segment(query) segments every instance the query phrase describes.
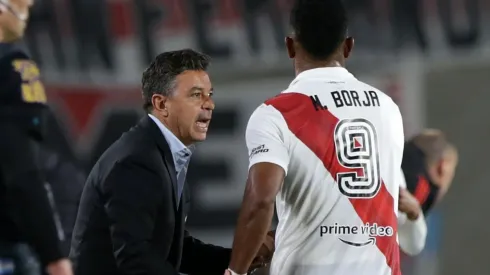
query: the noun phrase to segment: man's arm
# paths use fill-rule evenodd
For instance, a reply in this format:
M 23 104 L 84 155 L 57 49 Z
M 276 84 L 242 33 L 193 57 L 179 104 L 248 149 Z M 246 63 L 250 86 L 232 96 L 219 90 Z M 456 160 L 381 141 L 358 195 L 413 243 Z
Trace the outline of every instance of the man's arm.
M 239 274 L 245 274 L 265 239 L 270 227 L 274 211 L 274 202 L 284 180 L 289 162 L 289 155 L 286 138 L 282 133 L 281 127 L 287 127 L 281 115 L 273 107 L 263 105 L 257 109 L 250 119 L 247 127 L 246 140 L 250 158 L 250 167 L 246 187 L 236 229 L 231 260 L 229 268 Z
M 151 241 L 158 209 L 164 201 L 163 196 L 164 188 L 159 176 L 141 161 L 128 160 L 116 164 L 103 185 L 104 193 L 107 198 L 104 206 L 110 222 L 110 231 L 113 247 L 113 252 L 120 274 L 129 275 L 146 275 L 179 274 L 170 263 L 166 262 L 168 256 L 152 247 Z
M 222 273 L 227 267 L 229 263 L 231 255 L 231 249 L 204 243 L 197 239 L 192 237 L 186 229 L 184 239 L 182 260 L 180 272 L 191 275 L 206 274 L 217 274 L 221 275 Z

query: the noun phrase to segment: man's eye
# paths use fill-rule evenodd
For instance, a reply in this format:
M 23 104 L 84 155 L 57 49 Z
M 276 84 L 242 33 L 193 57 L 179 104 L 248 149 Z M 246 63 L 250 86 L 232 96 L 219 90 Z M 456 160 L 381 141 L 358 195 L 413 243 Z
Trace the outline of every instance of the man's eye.
M 199 93 L 194 93 L 190 96 L 195 97 L 199 97 L 202 95 Z

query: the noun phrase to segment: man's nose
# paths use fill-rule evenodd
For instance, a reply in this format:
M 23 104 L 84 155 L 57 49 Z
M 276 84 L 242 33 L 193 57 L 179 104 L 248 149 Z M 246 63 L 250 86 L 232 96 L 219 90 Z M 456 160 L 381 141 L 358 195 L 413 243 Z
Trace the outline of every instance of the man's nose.
M 215 104 L 212 98 L 211 97 L 207 97 L 205 100 L 202 108 L 208 110 L 214 110 L 215 106 Z

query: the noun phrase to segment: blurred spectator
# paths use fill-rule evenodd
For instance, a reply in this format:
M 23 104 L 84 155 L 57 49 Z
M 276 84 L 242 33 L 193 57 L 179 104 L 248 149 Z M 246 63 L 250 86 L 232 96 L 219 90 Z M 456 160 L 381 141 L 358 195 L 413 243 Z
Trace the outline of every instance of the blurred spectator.
M 42 169 L 37 161 L 38 149 L 44 138 L 44 120 L 50 110 L 46 103 L 46 97 L 43 84 L 39 79 L 39 69 L 22 48 L 18 45 L 23 36 L 33 1 L 27 0 L 8 1 L 2 0 L 0 4 L 0 125 L 2 131 L 0 139 L 0 275 L 30 275 L 39 274 L 40 270 L 36 260 L 29 251 L 29 245 L 38 253 L 40 262 L 50 275 L 72 275 L 71 264 L 62 254 L 60 245 L 64 235 L 55 214 L 54 203 L 46 192 Z

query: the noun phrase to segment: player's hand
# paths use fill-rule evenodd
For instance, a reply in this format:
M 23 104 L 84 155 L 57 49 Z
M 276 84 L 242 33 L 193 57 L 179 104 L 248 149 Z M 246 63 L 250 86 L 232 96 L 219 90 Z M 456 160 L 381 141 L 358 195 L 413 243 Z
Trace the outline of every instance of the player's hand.
M 275 231 L 269 231 L 265 237 L 264 241 L 258 252 L 256 256 L 256 258 L 260 258 L 267 263 L 271 263 L 270 262 L 275 251 Z
M 266 236 L 263 243 L 249 269 L 249 272 L 267 265 L 271 262 L 273 255 L 275 251 L 275 241 L 274 239 L 275 235 L 275 231 L 269 231 Z
M 72 269 L 71 262 L 67 259 L 62 259 L 49 264 L 48 265 L 46 270 L 49 275 L 73 275 L 73 271 Z
M 271 262 L 273 254 L 275 251 L 275 230 L 271 231 L 269 231 L 265 237 L 264 241 L 252 263 L 249 268 L 248 273 L 252 273 L 258 269 L 261 268 L 266 267 Z M 225 270 L 225 271 L 224 275 L 231 275 L 231 272 L 229 270 Z
M 408 219 L 413 221 L 417 219 L 422 211 L 419 203 L 417 199 L 412 195 L 411 195 L 409 191 L 403 188 L 400 188 L 399 203 L 399 208 L 398 206 L 399 211 L 400 211 L 406 214 Z

